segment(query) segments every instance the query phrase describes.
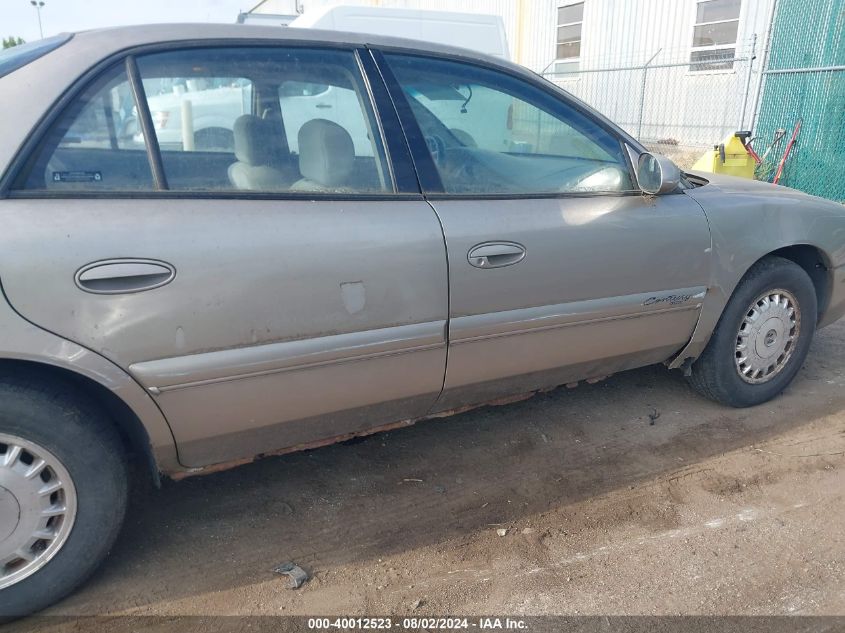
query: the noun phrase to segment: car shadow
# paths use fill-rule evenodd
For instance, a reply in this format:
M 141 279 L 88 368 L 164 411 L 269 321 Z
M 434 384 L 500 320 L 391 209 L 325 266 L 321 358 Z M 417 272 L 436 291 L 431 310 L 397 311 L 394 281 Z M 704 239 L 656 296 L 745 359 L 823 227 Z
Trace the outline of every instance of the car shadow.
M 600 384 L 557 390 L 514 405 L 489 407 L 344 444 L 264 460 L 229 471 L 164 484 L 160 491 L 140 492 L 132 501 L 126 525 L 112 554 L 94 578 L 71 597 L 49 611 L 54 614 L 93 614 L 146 608 L 157 603 L 268 581 L 276 564 L 291 560 L 313 572 L 371 561 L 413 549 L 459 539 L 495 524 L 507 524 L 553 509 L 559 509 L 656 476 L 691 467 L 706 458 L 762 441 L 845 407 L 845 323 L 819 332 L 805 367 L 793 385 L 775 402 L 745 410 L 729 409 L 700 398 L 689 389 L 680 375 L 657 366 L 619 374 Z

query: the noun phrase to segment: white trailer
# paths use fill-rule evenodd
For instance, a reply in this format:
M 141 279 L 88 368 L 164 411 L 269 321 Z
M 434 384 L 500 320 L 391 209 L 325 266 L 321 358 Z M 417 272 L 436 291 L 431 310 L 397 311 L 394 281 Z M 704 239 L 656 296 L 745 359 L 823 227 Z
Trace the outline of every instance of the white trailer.
M 503 59 L 510 59 L 506 30 L 502 17 L 498 15 L 380 7 L 343 5 L 310 9 L 290 23 L 291 28 L 311 28 L 386 35 L 462 47 Z

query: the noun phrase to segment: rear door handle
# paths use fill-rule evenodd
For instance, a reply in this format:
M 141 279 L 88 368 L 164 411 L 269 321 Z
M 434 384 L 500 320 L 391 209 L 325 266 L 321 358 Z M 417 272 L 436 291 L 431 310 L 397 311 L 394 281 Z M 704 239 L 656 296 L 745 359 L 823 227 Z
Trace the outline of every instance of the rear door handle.
M 523 260 L 526 255 L 526 250 L 524 246 L 515 242 L 509 242 L 502 241 L 498 242 L 487 242 L 474 246 L 467 254 L 469 264 L 478 268 L 493 268 L 509 266 L 517 263 Z
M 332 105 L 330 104 L 324 103 L 320 103 L 315 106 L 315 107 L 319 109 L 327 109 L 332 108 Z
M 75 283 L 83 291 L 96 294 L 118 294 L 131 293 L 154 289 L 170 283 L 175 277 L 176 271 L 172 265 L 158 260 L 121 258 L 123 259 L 102 260 L 90 263 L 78 270 L 75 275 Z

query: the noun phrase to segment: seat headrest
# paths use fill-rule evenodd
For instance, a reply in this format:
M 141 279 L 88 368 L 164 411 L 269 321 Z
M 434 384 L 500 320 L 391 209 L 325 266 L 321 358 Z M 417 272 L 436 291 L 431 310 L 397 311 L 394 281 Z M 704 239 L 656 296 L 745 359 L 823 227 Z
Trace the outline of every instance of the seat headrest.
M 268 165 L 279 159 L 278 153 L 279 147 L 278 136 L 281 132 L 276 127 L 271 120 L 266 120 L 251 114 L 240 115 L 235 121 L 233 128 L 235 157 L 238 161 L 253 166 Z
M 299 156 L 299 167 L 303 178 L 327 187 L 338 187 L 346 184 L 354 168 L 355 155 L 354 144 L 350 134 L 340 125 L 325 119 L 314 119 L 301 126 L 298 136 Z

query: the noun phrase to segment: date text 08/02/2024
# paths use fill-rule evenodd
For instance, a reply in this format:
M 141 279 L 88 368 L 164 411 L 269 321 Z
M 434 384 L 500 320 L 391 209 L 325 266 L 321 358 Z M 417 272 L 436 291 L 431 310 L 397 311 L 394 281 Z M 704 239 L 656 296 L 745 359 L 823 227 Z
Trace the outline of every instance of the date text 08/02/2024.
M 309 618 L 307 623 L 308 629 L 315 630 L 388 630 L 394 628 L 408 630 L 467 630 L 471 629 L 486 630 L 527 630 L 527 625 L 524 620 L 508 618 L 492 617 L 482 617 L 472 620 L 460 617 L 407 617 L 400 620 L 384 617 L 340 617 L 336 618 Z

